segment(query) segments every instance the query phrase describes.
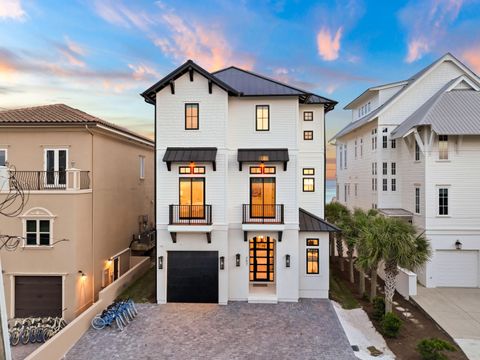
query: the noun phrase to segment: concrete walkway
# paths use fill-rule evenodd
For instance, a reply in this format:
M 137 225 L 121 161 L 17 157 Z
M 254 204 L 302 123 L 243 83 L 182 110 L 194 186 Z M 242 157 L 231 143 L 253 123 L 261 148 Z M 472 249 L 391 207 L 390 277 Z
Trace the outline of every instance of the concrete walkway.
M 417 296 L 413 296 L 413 300 L 425 310 L 457 343 L 462 349 L 470 360 L 480 360 L 480 288 L 426 288 L 418 285 Z
M 229 359 L 295 359 L 354 360 L 355 356 L 330 301 L 326 300 L 302 300 L 296 303 L 262 304 L 251 304 L 244 302 L 233 302 L 226 306 L 210 304 L 168 304 L 164 305 L 146 304 L 138 304 L 139 315 L 122 332 L 114 328 L 99 330 L 90 329 L 66 355 L 65 360 L 128 359 Z

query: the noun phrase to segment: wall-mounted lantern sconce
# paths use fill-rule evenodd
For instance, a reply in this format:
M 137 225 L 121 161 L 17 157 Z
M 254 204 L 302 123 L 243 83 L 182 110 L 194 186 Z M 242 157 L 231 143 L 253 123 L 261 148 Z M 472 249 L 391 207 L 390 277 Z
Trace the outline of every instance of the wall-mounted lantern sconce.
M 79 273 L 82 280 L 86 279 L 86 274 L 81 270 L 79 270 L 78 273 Z
M 221 256 L 220 259 L 220 269 L 223 270 L 224 270 L 225 263 L 225 259 L 224 256 Z
M 239 267 L 240 267 L 240 255 L 238 252 L 236 255 L 236 266 Z
M 457 250 L 461 250 L 462 249 L 462 245 L 464 245 L 458 240 L 457 239 L 455 243 L 455 247 Z
M 163 256 L 159 256 L 158 259 L 158 269 L 163 269 Z
M 285 262 L 285 264 L 288 269 L 290 266 L 290 256 L 288 253 L 285 257 L 286 264 Z

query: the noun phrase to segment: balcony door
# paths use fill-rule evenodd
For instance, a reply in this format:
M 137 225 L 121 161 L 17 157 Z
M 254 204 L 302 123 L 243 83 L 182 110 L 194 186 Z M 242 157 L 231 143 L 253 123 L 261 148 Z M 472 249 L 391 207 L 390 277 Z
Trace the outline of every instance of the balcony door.
M 179 178 L 179 206 L 180 204 L 179 214 L 181 219 L 203 219 L 205 216 L 205 178 Z
M 53 186 L 66 187 L 66 178 L 67 160 L 68 154 L 66 149 L 45 149 L 45 165 L 46 177 L 45 181 L 47 186 Z
M 276 182 L 274 177 L 254 177 L 250 179 L 250 214 L 252 218 L 275 218 L 276 189 Z

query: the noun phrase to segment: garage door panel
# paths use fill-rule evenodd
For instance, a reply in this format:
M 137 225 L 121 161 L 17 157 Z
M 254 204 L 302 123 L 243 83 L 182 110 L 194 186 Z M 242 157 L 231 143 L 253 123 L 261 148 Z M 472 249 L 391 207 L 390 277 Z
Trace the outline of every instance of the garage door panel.
M 50 316 L 62 316 L 62 277 L 58 276 L 15 276 L 15 317 L 27 317 L 31 316 L 35 317 Z
M 173 302 L 213 303 L 218 303 L 218 252 L 214 251 L 173 251 L 168 252 L 167 275 L 167 302 Z
M 437 287 L 479 287 L 479 276 L 478 251 L 463 251 L 456 250 L 452 251 L 446 250 L 437 250 L 435 253 L 435 282 Z

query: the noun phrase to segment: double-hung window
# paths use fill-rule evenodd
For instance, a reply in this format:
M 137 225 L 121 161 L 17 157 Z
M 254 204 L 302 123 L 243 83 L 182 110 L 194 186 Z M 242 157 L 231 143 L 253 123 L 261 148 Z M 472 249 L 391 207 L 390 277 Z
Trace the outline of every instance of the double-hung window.
M 269 115 L 269 105 L 257 105 L 256 108 L 256 131 L 269 131 L 270 116 Z
M 391 165 L 391 175 L 396 175 L 396 162 L 392 162 Z
M 396 191 L 396 179 L 394 178 L 392 179 L 391 180 L 391 190 L 392 192 Z
M 382 183 L 382 190 L 384 191 L 388 191 L 388 179 L 386 178 L 381 179 L 383 180 Z
M 417 187 L 415 189 L 415 212 L 416 214 L 420 214 L 420 189 L 421 188 Z
M 26 219 L 25 222 L 25 242 L 26 246 L 50 246 L 51 242 L 51 220 L 37 219 Z
M 448 135 L 439 135 L 438 137 L 439 159 L 440 160 L 448 160 Z
M 388 175 L 388 164 L 387 162 L 383 162 L 382 165 L 382 174 L 384 175 Z
M 439 198 L 438 206 L 439 204 L 438 210 L 438 214 L 442 216 L 446 216 L 449 215 L 449 189 L 447 188 L 439 188 L 438 191 L 438 200 Z
M 197 103 L 186 103 L 185 106 L 185 130 L 198 130 L 199 128 L 199 104 Z
M 415 142 L 415 161 L 420 161 L 420 148 L 416 140 Z
M 306 274 L 319 274 L 319 239 L 314 239 L 310 238 L 306 240 Z

